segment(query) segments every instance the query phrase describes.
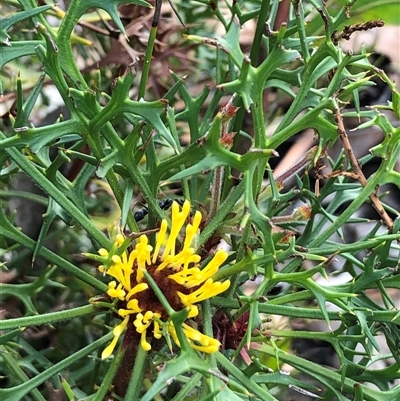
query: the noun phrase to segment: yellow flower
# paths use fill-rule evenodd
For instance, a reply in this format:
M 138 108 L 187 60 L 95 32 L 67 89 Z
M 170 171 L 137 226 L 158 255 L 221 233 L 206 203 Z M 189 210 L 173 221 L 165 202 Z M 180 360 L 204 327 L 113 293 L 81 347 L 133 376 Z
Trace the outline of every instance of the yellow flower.
M 141 235 L 136 243 L 131 245 L 124 252 L 117 252 L 125 242 L 125 238 L 119 234 L 110 252 L 104 249 L 99 249 L 99 254 L 107 260 L 106 266 L 100 266 L 98 270 L 114 278 L 108 285 L 107 295 L 116 300 L 117 313 L 124 320 L 113 329 L 114 338 L 102 353 L 103 360 L 111 355 L 121 335 L 126 329 L 135 331 L 140 335 L 142 348 L 147 351 L 152 349 L 147 337 L 158 339 L 168 332 L 177 345 L 180 346 L 173 323 L 154 292 L 145 280 L 144 270 L 152 277 L 173 309 L 177 311 L 187 308 L 189 319 L 198 316 L 198 309 L 195 304 L 224 292 L 230 286 L 230 281 L 214 282 L 212 278 L 229 255 L 220 249 L 202 270 L 198 264 L 202 258 L 195 253 L 193 245 L 199 230 L 202 215 L 198 210 L 192 218 L 192 222 L 185 225 L 191 209 L 190 203 L 186 200 L 181 208 L 175 201 L 172 205 L 171 218 L 172 223 L 170 229 L 166 220 L 162 220 L 154 248 L 150 245 L 147 235 Z M 192 348 L 202 352 L 213 353 L 219 349 L 220 344 L 216 339 L 206 336 L 184 322 L 182 328 Z M 185 224 L 183 245 L 179 242 L 181 230 Z

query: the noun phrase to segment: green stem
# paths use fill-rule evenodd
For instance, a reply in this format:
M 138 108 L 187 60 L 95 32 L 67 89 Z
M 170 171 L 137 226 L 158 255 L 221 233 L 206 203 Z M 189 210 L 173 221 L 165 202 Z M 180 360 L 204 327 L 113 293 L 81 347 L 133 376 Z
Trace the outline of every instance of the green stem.
M 371 177 L 367 184 L 362 190 L 361 192 L 346 209 L 337 217 L 335 221 L 315 238 L 308 246 L 318 248 L 327 241 L 339 228 L 343 226 L 354 213 L 355 211 L 359 209 L 382 182 L 385 182 L 384 176 L 386 171 L 391 171 L 390 164 L 391 159 L 383 161 L 376 173 Z M 398 144 L 396 149 L 400 149 L 400 145 Z
M 108 399 L 107 394 L 109 393 L 112 382 L 117 372 L 124 355 L 124 352 L 121 346 L 117 353 L 112 361 L 107 373 L 102 381 L 101 385 L 95 395 L 92 401 L 102 401 Z
M 168 314 L 170 316 L 171 316 L 176 313 L 170 305 L 167 299 L 162 292 L 156 282 L 153 278 L 147 271 L 146 269 L 143 270 L 144 277 L 145 277 L 147 282 L 151 288 L 154 292 L 160 302 Z
M 269 391 L 267 391 L 260 387 L 249 378 L 243 374 L 243 372 L 227 359 L 224 355 L 219 352 L 218 351 L 215 355 L 217 362 L 228 372 L 240 383 L 247 389 L 252 393 L 259 397 L 262 401 L 277 401 L 277 399 L 271 395 Z
M 161 0 L 156 0 L 155 5 L 154 18 L 153 16 L 152 26 L 150 30 L 149 39 L 146 47 L 146 51 L 144 60 L 142 73 L 140 83 L 138 94 L 138 100 L 143 99 L 146 92 L 147 83 L 150 71 L 151 61 L 153 51 L 156 37 L 162 2 Z
M 46 29 L 53 38 L 55 38 L 55 35 L 52 28 L 41 12 L 40 14 L 32 16 L 31 18 L 34 23 L 41 23 Z M 35 0 L 18 0 L 18 4 L 19 3 L 23 6 L 25 10 L 34 9 L 36 9 L 38 6 Z
M 64 370 L 68 371 L 72 364 L 76 364 L 79 360 L 84 358 L 109 342 L 113 337 L 113 333 L 111 332 L 105 336 L 93 342 L 87 346 L 73 353 L 73 354 L 52 366 L 51 366 L 31 379 L 11 388 L 4 389 L 0 389 L 0 400 L 17 401 L 24 399 L 24 396 L 39 386 L 47 380 L 48 380 Z
M 96 278 L 56 254 L 44 247 L 40 247 L 39 255 L 43 257 L 51 263 L 60 267 L 72 275 L 86 283 L 92 287 L 104 293 L 107 291 L 107 286 Z M 2 235 L 15 241 L 16 242 L 33 251 L 36 245 L 35 241 L 30 238 L 14 227 L 2 213 L 0 213 L 0 226 L 2 229 Z
M 194 389 L 200 381 L 201 380 L 203 376 L 201 373 L 197 372 L 190 379 L 181 389 L 177 395 L 169 401 L 183 401 L 188 400 L 188 396 Z
M 267 303 L 259 303 L 259 312 L 271 315 L 286 316 L 293 318 L 326 320 L 324 316 L 320 310 L 316 309 L 303 308 L 291 306 L 277 305 L 272 304 L 273 300 Z M 372 311 L 368 312 L 364 310 L 363 312 L 366 316 L 366 320 L 369 322 L 391 323 L 400 321 L 399 317 L 397 317 L 398 311 Z M 328 311 L 327 313 L 330 320 L 335 321 L 341 321 L 344 319 L 349 322 L 356 322 L 358 318 L 354 315 L 349 313 L 337 312 L 332 312 Z
M 275 134 L 267 141 L 267 148 L 275 149 L 281 144 L 297 133 L 303 130 L 311 128 L 319 129 L 319 120 L 324 118 L 320 116 L 321 112 L 333 103 L 330 99 L 323 99 L 319 104 L 309 111 L 303 116 L 293 123 L 286 113 L 284 120 L 288 120 L 286 125 L 281 122 L 279 127 L 283 127 L 277 129 Z M 291 108 L 293 107 L 296 100 L 292 103 Z M 304 92 L 308 93 L 308 90 Z
M 314 378 L 320 382 L 325 380 L 330 383 L 332 383 L 337 388 L 350 394 L 352 394 L 354 390 L 358 386 L 362 388 L 364 396 L 363 401 L 374 401 L 378 400 L 383 401 L 391 401 L 399 398 L 400 392 L 400 387 L 398 386 L 389 391 L 384 392 L 384 391 L 372 389 L 364 385 L 349 378 L 345 378 L 340 374 L 335 372 L 320 365 L 306 360 L 297 356 L 290 355 L 274 347 L 267 345 L 263 345 L 258 349 L 262 352 L 280 361 L 288 364 Z
M 210 189 L 211 195 L 210 203 L 206 221 L 209 222 L 217 212 L 220 207 L 221 198 L 223 182 L 224 175 L 225 171 L 225 166 L 215 168 L 214 173 L 213 182 Z
M 298 33 L 299 35 L 303 58 L 305 62 L 306 63 L 307 63 L 310 56 L 307 41 L 307 35 L 305 29 L 306 24 L 304 20 L 304 14 L 303 10 L 301 1 L 296 1 L 295 3 L 296 25 L 298 29 Z
M 24 327 L 37 326 L 46 324 L 50 324 L 56 322 L 64 320 L 68 320 L 79 317 L 99 312 L 99 309 L 92 305 L 87 305 L 85 306 L 79 307 L 72 309 L 44 314 L 10 319 L 0 321 L 0 330 L 4 330 L 11 329 L 19 327 Z
M 14 358 L 12 353 L 8 351 L 6 347 L 1 346 L 0 351 L 3 360 L 2 365 L 5 368 L 9 369 L 13 377 L 18 379 L 21 383 L 25 383 L 29 381 L 29 378 Z M 30 392 L 32 397 L 37 401 L 47 401 L 45 399 L 37 388 L 32 388 Z M 5 398 L 1 397 L 1 388 L 0 391 L 0 396 L 2 400 L 7 400 L 9 401 L 14 400 L 16 401 L 23 398 Z
M 218 4 L 218 0 L 217 1 L 209 0 L 208 2 L 211 9 L 215 15 L 224 27 L 227 32 L 228 28 L 228 24 L 225 19 L 224 16 L 221 11 Z
M 126 400 L 139 400 L 140 393 L 143 388 L 143 380 L 145 373 L 145 365 L 147 358 L 147 352 L 140 346 L 138 346 L 137 353 L 129 384 L 125 397 Z
M 258 14 L 258 19 L 256 28 L 254 36 L 250 53 L 251 65 L 256 66 L 258 62 L 258 58 L 261 47 L 261 41 L 263 33 L 265 29 L 265 23 L 268 17 L 269 10 L 270 6 L 270 0 L 263 0 L 261 3 L 261 7 Z
M 139 169 L 138 165 L 134 163 L 134 160 L 128 155 L 121 155 L 123 158 L 122 164 L 125 166 L 131 177 L 133 181 L 139 188 L 144 198 L 147 202 L 149 210 L 156 216 L 160 219 L 166 218 L 166 215 L 160 208 L 157 201 L 156 196 L 151 190 L 145 178 Z
M 288 330 L 269 330 L 267 334 L 276 337 L 283 337 L 294 338 L 309 339 L 316 340 L 314 339 L 323 340 L 328 342 L 341 341 L 352 341 L 361 342 L 364 340 L 365 336 L 361 334 L 359 335 L 336 335 L 330 332 L 322 332 L 300 331 L 295 331 L 290 329 Z M 260 337 L 253 337 L 255 342 L 260 341 L 265 341 L 265 335 Z
M 18 166 L 46 193 L 56 201 L 66 211 L 73 217 L 77 224 L 81 226 L 96 243 L 107 249 L 111 246 L 111 243 L 97 227 L 92 223 L 88 217 L 84 214 L 66 197 L 64 193 L 60 190 L 42 174 L 38 170 L 18 149 L 12 148 L 8 148 L 6 151 Z M 2 132 L 0 132 L 0 139 L 4 139 L 6 138 Z
M 325 70 L 336 66 L 335 62 L 329 63 L 329 57 L 327 57 L 327 52 L 326 45 L 322 44 L 310 59 L 302 76 L 303 81 L 299 87 L 299 91 L 293 101 L 289 109 L 280 123 L 276 131 L 278 133 L 283 130 L 290 128 L 294 119 L 298 114 L 304 100 L 309 94 L 310 89 L 319 77 L 324 74 Z M 306 114 L 314 114 L 315 110 L 319 110 L 318 115 L 321 110 L 326 107 L 326 104 L 329 103 L 329 99 L 326 99 L 317 106 L 312 109 L 312 111 Z M 271 139 L 273 142 L 277 140 L 275 134 Z M 270 143 L 267 146 L 272 147 Z M 310 126 L 304 128 L 309 128 Z
M 58 30 L 57 37 L 57 43 L 59 50 L 59 56 L 60 64 L 69 78 L 73 81 L 75 88 L 84 90 L 89 87 L 80 72 L 73 54 L 70 39 L 72 33 L 80 18 L 83 13 L 82 7 L 80 4 L 82 0 L 71 0 L 66 13 Z
M 13 198 L 24 199 L 33 202 L 38 203 L 36 204 L 47 206 L 48 203 L 48 199 L 46 197 L 28 192 L 24 191 L 12 190 L 0 190 L 0 198 Z
M 376 238 L 365 240 L 350 244 L 342 244 L 340 243 L 331 245 L 333 242 L 326 241 L 323 248 L 319 248 L 318 245 L 314 248 L 308 248 L 306 253 L 299 252 L 305 256 L 308 254 L 321 255 L 346 254 L 353 254 L 359 251 L 374 248 L 387 241 L 396 241 L 400 239 L 400 233 L 396 234 L 390 234 L 382 235 Z
M 227 216 L 232 210 L 234 206 L 243 194 L 244 186 L 244 181 L 242 181 L 231 193 L 225 201 L 220 208 L 217 213 L 207 226 L 202 231 L 199 238 L 199 246 L 205 244 L 207 241 L 220 226 Z

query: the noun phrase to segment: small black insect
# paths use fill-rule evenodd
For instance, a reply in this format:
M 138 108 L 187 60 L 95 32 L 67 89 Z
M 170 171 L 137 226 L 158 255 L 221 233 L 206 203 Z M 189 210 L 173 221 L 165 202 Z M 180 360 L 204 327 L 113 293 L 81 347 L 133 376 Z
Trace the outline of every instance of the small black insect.
M 167 198 L 159 201 L 158 202 L 159 207 L 163 210 L 168 210 L 171 206 L 174 201 L 178 203 L 182 207 L 186 199 L 175 199 Z M 134 213 L 134 218 L 136 222 L 138 222 L 144 219 L 148 213 L 148 209 L 149 208 L 145 207 Z

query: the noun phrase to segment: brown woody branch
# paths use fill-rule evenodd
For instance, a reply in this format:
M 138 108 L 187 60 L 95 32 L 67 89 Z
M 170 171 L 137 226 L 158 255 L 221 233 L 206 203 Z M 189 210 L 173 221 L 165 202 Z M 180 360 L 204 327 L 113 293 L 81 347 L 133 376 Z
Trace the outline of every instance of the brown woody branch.
M 341 115 L 338 107 L 335 107 L 334 117 L 338 127 L 338 132 L 341 140 L 343 144 L 344 149 L 352 167 L 353 171 L 352 177 L 361 183 L 360 184 L 364 187 L 366 186 L 368 182 L 363 173 L 360 165 L 355 155 L 351 145 L 346 131 L 344 126 L 343 119 Z M 373 206 L 376 210 L 389 230 L 389 232 L 393 232 L 393 221 L 387 213 L 383 207 L 381 202 L 377 194 L 377 187 L 375 192 L 370 195 L 370 199 Z

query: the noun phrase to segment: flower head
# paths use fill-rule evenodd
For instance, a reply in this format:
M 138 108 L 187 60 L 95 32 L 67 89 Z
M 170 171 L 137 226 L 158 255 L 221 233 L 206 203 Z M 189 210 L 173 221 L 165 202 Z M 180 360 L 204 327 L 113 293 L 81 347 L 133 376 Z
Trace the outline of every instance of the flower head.
M 185 225 L 191 209 L 190 203 L 186 200 L 181 208 L 175 201 L 172 205 L 170 228 L 166 220 L 162 220 L 154 247 L 150 245 L 147 235 L 141 235 L 136 242 L 124 250 L 125 238 L 119 233 L 111 250 L 100 249 L 99 253 L 106 262 L 98 268 L 103 273 L 114 278 L 109 282 L 107 293 L 115 302 L 117 313 L 122 320 L 113 330 L 114 338 L 101 354 L 103 359 L 111 355 L 122 333 L 127 328 L 140 334 L 142 348 L 147 351 L 152 349 L 148 337 L 158 339 L 168 333 L 178 346 L 180 345 L 173 322 L 169 320 L 168 314 L 150 285 L 146 282 L 145 271 L 149 274 L 162 292 L 171 307 L 176 311 L 186 308 L 188 312 L 188 318 L 195 318 L 198 314 L 197 303 L 224 292 L 230 285 L 229 280 L 222 282 L 214 282 L 212 278 L 227 258 L 227 253 L 222 250 L 217 251 L 207 265 L 201 269 L 199 265 L 201 257 L 196 254 L 193 246 L 201 221 L 201 213 L 197 211 L 192 218 L 192 222 Z M 189 343 L 193 349 L 208 353 L 216 352 L 220 345 L 219 341 L 203 334 L 184 322 L 182 329 Z M 183 241 L 179 242 L 181 231 L 185 224 Z

